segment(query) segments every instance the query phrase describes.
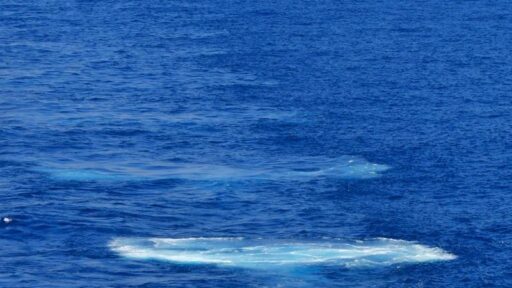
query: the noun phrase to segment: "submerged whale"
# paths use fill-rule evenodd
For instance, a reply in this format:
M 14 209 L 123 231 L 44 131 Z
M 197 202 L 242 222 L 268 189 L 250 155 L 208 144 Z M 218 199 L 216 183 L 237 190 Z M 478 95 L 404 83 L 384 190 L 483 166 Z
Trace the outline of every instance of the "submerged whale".
M 72 169 L 41 167 L 37 167 L 39 168 L 33 169 L 33 171 L 47 175 L 51 178 L 56 180 L 65 181 L 123 181 L 132 180 L 135 178 L 128 175 L 117 172 L 113 172 L 105 170 L 91 169 Z
M 177 264 L 208 264 L 257 269 L 272 269 L 280 267 L 286 268 L 302 266 L 337 265 L 349 268 L 354 267 L 367 267 L 389 265 L 404 263 L 416 263 L 451 260 L 457 257 L 441 249 L 422 245 L 414 242 L 382 238 L 364 241 L 348 242 L 339 241 L 319 242 L 249 240 L 242 238 L 115 238 L 109 244 L 110 249 L 120 255 L 125 257 L 143 260 L 155 260 L 171 262 Z
M 31 170 L 60 181 L 126 181 L 149 180 L 178 179 L 192 181 L 206 181 L 225 182 L 248 181 L 306 181 L 316 178 L 363 179 L 369 179 L 378 177 L 391 168 L 388 165 L 373 163 L 361 158 L 349 156 L 343 156 L 336 158 L 314 157 L 302 157 L 295 159 L 285 158 L 269 163 L 252 163 L 233 166 L 198 163 L 182 163 L 162 162 L 158 165 L 141 164 L 140 167 L 132 167 L 125 163 L 110 164 L 107 168 L 97 169 L 91 168 L 37 167 Z

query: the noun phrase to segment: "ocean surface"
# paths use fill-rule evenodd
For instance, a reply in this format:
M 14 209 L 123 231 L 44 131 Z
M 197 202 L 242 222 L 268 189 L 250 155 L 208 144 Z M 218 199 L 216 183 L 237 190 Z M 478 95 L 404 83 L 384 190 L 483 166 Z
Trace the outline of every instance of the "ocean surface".
M 508 1 L 249 1 L 97 0 L 44 1 L 2 0 L 0 10 L 0 287 L 499 287 L 512 287 L 512 2 Z

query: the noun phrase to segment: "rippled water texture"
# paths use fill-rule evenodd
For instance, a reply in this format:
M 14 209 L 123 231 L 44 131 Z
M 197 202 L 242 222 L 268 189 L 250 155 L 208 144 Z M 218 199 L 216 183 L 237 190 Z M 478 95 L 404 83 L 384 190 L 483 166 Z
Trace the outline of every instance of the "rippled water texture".
M 512 109 L 510 83 L 512 4 L 505 1 L 234 1 L 82 0 L 60 1 L 0 0 L 0 221 L 0 287 L 460 287 L 512 287 L 511 138 Z

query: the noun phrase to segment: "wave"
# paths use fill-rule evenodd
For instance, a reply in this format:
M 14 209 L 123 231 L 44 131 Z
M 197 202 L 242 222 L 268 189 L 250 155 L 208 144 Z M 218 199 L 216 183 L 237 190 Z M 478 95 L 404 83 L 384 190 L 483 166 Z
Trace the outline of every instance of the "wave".
M 259 269 L 270 269 L 278 267 L 313 265 L 337 265 L 349 268 L 381 266 L 405 263 L 417 263 L 452 260 L 457 257 L 439 248 L 422 245 L 415 242 L 382 238 L 364 241 L 357 241 L 352 243 L 339 241 L 321 242 L 272 241 L 264 240 L 247 240 L 243 238 L 115 238 L 109 244 L 110 249 L 123 257 L 145 260 L 154 260 L 165 261 L 180 264 L 209 264 Z

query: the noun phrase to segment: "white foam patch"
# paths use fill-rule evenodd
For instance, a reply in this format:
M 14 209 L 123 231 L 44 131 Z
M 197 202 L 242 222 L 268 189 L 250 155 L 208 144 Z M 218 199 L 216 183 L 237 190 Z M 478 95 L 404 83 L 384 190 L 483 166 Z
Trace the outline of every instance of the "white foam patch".
M 108 243 L 111 250 L 125 257 L 144 260 L 153 260 L 166 261 L 178 264 L 210 264 L 259 269 L 270 269 L 278 267 L 313 265 L 338 265 L 346 267 L 364 267 L 381 266 L 405 263 L 417 263 L 452 260 L 457 257 L 439 248 L 431 247 L 408 241 L 381 238 L 372 240 L 350 243 L 338 241 L 328 242 L 309 242 L 246 240 L 242 238 L 183 238 L 179 239 L 169 238 L 117 238 Z

